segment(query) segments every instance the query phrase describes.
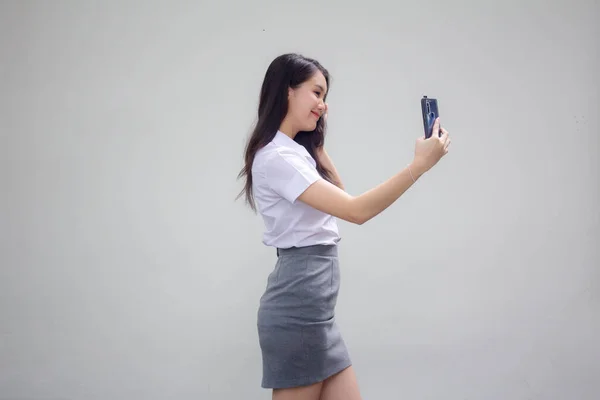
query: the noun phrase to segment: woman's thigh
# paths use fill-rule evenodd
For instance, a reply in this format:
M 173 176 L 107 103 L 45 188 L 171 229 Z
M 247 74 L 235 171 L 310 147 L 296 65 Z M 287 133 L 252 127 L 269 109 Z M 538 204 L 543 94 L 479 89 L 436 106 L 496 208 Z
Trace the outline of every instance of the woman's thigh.
M 362 400 L 356 376 L 353 367 L 351 366 L 325 380 L 322 387 L 320 400 Z
M 321 394 L 321 390 L 323 386 L 323 382 L 312 384 L 312 385 L 293 388 L 285 389 L 274 389 L 272 399 L 275 400 L 319 400 Z

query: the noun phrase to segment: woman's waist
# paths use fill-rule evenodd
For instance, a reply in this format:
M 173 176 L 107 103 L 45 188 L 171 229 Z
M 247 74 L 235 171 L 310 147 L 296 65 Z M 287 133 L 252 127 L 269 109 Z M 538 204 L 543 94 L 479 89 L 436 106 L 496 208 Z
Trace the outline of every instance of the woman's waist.
M 294 255 L 309 256 L 314 255 L 312 256 L 338 257 L 338 249 L 337 240 L 336 243 L 326 244 L 316 244 L 300 246 L 282 247 L 277 247 L 277 255 L 280 256 Z

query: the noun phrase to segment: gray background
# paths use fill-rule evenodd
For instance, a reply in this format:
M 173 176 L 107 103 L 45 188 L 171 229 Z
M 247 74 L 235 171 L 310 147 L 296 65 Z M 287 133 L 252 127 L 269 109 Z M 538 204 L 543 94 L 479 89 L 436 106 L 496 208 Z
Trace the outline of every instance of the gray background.
M 293 50 L 318 59 L 332 72 L 328 149 L 350 193 L 357 195 L 395 174 L 410 161 L 422 126 L 418 99 L 424 94 L 439 98 L 442 121 L 453 137 L 450 154 L 392 207 L 362 227 L 340 221 L 342 284 L 337 314 L 353 359 L 365 399 L 600 399 L 600 230 L 599 95 L 600 7 L 597 1 L 425 2 L 239 1 L 187 2 L 1 1 L 0 6 L 0 186 L 0 399 L 268 399 L 271 393 L 260 388 L 261 364 L 255 325 L 258 302 L 275 261 L 275 252 L 261 244 L 262 220 L 234 198 L 242 186 L 235 178 L 242 164 L 242 148 L 255 117 L 260 83 L 272 58 Z

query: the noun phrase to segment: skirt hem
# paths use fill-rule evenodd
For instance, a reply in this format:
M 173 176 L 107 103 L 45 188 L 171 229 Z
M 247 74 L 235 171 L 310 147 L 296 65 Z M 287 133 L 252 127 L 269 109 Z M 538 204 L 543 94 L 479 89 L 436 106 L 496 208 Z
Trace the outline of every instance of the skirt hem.
M 345 360 L 324 371 L 318 375 L 299 377 L 291 379 L 262 381 L 261 387 L 267 389 L 285 389 L 304 386 L 308 386 L 314 384 L 319 383 L 344 370 L 353 365 L 350 360 Z

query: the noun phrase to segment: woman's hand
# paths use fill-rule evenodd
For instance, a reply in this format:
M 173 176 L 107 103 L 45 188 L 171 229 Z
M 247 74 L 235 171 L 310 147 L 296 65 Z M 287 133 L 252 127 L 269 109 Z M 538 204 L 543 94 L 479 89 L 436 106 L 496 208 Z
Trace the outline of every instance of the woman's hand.
M 417 140 L 415 147 L 415 154 L 411 170 L 420 176 L 436 165 L 441 158 L 448 153 L 448 147 L 451 141 L 448 132 L 443 128 L 441 128 L 442 136 L 437 135 L 440 129 L 439 116 L 435 121 L 432 132 L 434 132 L 431 137 L 426 139 L 422 137 Z

